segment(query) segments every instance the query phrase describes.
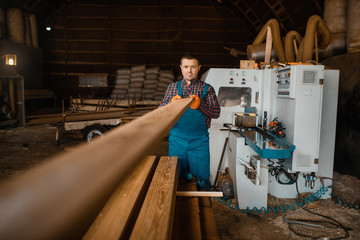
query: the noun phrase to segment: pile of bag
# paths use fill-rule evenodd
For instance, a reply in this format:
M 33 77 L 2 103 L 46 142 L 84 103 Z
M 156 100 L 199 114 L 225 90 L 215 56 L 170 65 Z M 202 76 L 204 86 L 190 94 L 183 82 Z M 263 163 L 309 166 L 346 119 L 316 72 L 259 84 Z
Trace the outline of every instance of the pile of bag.
M 115 79 L 114 84 L 114 89 L 111 95 L 111 98 L 118 99 L 125 99 L 128 92 L 130 79 L 131 75 L 131 69 L 129 68 L 123 68 L 117 70 Z
M 175 77 L 172 70 L 160 70 L 160 67 L 154 67 L 148 68 L 144 65 L 139 65 L 128 68 L 122 68 L 117 70 L 114 85 L 114 90 L 112 91 L 111 98 L 114 99 L 128 99 L 132 100 L 134 99 L 138 101 L 141 100 L 162 100 L 169 84 L 174 83 Z

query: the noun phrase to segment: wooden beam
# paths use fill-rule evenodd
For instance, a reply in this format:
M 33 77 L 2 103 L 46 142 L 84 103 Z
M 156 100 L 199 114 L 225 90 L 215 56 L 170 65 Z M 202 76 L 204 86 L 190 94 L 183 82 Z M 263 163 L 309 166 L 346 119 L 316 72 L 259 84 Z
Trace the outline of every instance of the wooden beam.
M 98 102 L 103 99 L 85 99 L 73 98 L 71 102 L 70 102 L 71 104 L 84 105 L 98 105 Z M 142 101 L 138 101 L 137 100 L 136 105 L 157 105 L 156 106 L 160 105 L 161 101 L 153 100 L 143 100 Z M 130 106 L 127 100 L 116 100 L 113 104 L 113 106 L 126 107 Z M 135 105 L 136 104 L 133 104 L 131 105 Z
M 15 178 L 0 185 L 0 237 L 6 239 L 70 239 L 79 238 L 83 235 L 114 190 L 127 175 L 143 158 L 147 153 L 159 143 L 177 121 L 192 102 L 193 98 L 184 98 L 157 109 L 121 127 L 116 128 L 110 131 L 102 138 L 98 138 L 91 142 L 82 144 L 72 151 L 58 155 L 44 162 L 35 168 Z
M 32 118 L 25 124 L 28 125 L 45 124 L 49 124 L 60 123 L 64 121 L 66 122 L 81 121 L 87 121 L 101 119 L 106 119 L 119 118 L 133 116 L 141 116 L 149 112 L 151 110 L 149 109 L 144 110 L 140 109 L 134 109 L 133 111 L 126 109 L 121 110 L 114 110 L 94 112 L 87 112 L 71 113 L 57 114 L 41 116 L 29 116 L 28 119 Z
M 202 239 L 209 240 L 215 240 L 219 239 L 216 224 L 213 213 L 211 203 L 209 198 L 198 198 L 199 203 L 200 215 L 201 229 L 202 235 Z
M 177 191 L 176 194 L 176 196 L 181 197 L 223 197 L 223 192 L 219 192 L 201 191 Z
M 145 197 L 153 172 L 155 169 L 155 160 L 156 156 L 149 156 L 142 161 L 119 186 L 99 214 L 85 235 L 82 239 L 86 240 L 90 239 L 94 240 L 113 239 L 126 239 L 130 236 L 129 227 L 131 228 L 135 221 L 141 205 Z
M 176 200 L 176 209 L 173 228 L 173 233 L 172 240 L 189 239 L 203 239 L 214 240 L 218 239 L 218 234 L 212 210 L 210 201 L 208 197 L 188 197 L 178 196 Z M 178 192 L 196 192 L 197 188 L 195 182 L 189 182 L 191 183 L 183 184 L 178 186 Z
M 131 234 L 130 239 L 137 240 L 137 239 L 162 240 L 167 240 L 171 238 L 172 228 L 176 197 L 175 196 L 178 178 L 178 172 L 177 157 L 161 157 L 148 191 L 142 207 L 137 219 L 135 225 Z
M 185 197 L 176 197 L 176 204 L 174 220 L 173 227 L 172 240 L 193 239 L 202 239 L 201 227 L 200 218 L 199 212 L 200 214 L 198 198 L 194 197 L 193 198 Z M 184 184 L 178 185 L 178 191 L 197 191 L 196 182 L 191 182 Z

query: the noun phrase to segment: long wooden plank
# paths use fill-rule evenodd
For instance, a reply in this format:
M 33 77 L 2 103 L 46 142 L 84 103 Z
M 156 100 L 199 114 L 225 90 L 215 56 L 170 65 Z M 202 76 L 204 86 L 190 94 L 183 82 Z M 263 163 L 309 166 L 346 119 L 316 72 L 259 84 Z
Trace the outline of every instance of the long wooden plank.
M 37 167 L 20 176 L 0 185 L 0 237 L 6 239 L 65 239 L 81 237 L 94 219 L 114 190 L 126 176 L 147 153 L 159 143 L 189 106 L 193 100 L 192 98 L 184 98 L 157 109 L 129 123 L 105 133 L 104 137 L 96 139 L 92 142 L 81 145 L 70 152 L 61 154 L 45 161 Z
M 199 211 L 199 203 L 197 197 L 177 197 L 176 200 L 175 214 L 173 226 L 172 240 L 181 240 L 185 239 L 189 240 L 194 239 L 202 239 L 200 219 Z M 196 182 L 189 182 L 191 183 L 182 184 L 178 185 L 178 191 L 197 191 Z
M 144 159 L 119 186 L 99 214 L 83 238 L 84 240 L 97 239 L 101 240 L 106 239 L 127 239 L 130 233 L 129 230 L 134 223 L 141 204 L 144 198 L 152 176 L 153 171 L 155 168 L 155 160 L 156 156 L 149 156 Z
M 86 105 L 98 105 L 98 102 L 102 99 L 82 99 L 74 98 L 71 103 L 73 104 Z M 152 106 L 156 105 L 156 106 L 160 105 L 161 101 L 151 100 L 143 100 L 141 101 L 136 101 L 136 103 L 130 103 L 131 106 L 136 105 L 152 105 Z M 129 104 L 128 100 L 117 100 L 111 105 L 121 107 L 128 107 L 129 105 Z
M 210 200 L 209 198 L 198 198 L 200 211 L 200 219 L 201 225 L 202 239 L 207 240 L 218 240 L 219 238 L 216 225 L 211 205 Z
M 104 111 L 100 112 L 92 112 L 70 113 L 66 113 L 62 115 L 60 114 L 54 114 L 53 116 L 49 115 L 43 117 L 39 116 L 38 118 L 32 119 L 27 123 L 27 125 L 44 124 L 60 123 L 64 121 L 68 122 L 77 121 L 83 121 L 101 119 L 118 118 L 132 116 L 139 116 L 144 115 L 144 114 L 149 112 L 151 110 L 139 110 L 139 111 L 135 109 L 132 113 L 129 113 L 129 110 Z
M 172 227 L 175 205 L 176 196 L 175 196 L 177 185 L 178 176 L 177 157 L 161 157 L 150 186 L 142 207 L 132 232 L 130 238 L 134 240 L 142 239 L 153 240 L 166 240 L 170 239 L 172 231 Z
M 177 191 L 176 194 L 176 196 L 181 197 L 223 197 L 223 192 L 219 192 L 201 191 Z

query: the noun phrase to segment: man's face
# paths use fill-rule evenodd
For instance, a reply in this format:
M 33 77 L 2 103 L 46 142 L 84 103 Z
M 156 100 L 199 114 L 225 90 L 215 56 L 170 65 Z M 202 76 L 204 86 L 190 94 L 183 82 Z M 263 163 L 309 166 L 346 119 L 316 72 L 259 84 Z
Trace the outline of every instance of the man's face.
M 180 66 L 181 70 L 183 76 L 186 81 L 191 81 L 197 78 L 200 67 L 201 67 L 196 59 L 189 59 L 183 58 Z

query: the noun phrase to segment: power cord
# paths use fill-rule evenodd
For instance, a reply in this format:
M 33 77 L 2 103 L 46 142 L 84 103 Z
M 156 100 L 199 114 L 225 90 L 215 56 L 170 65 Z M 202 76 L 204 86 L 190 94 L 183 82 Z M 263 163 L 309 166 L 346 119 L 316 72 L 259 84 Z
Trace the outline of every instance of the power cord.
M 331 194 L 332 197 L 334 197 L 334 204 L 338 204 L 344 207 L 348 208 L 352 208 L 356 210 L 360 210 L 360 204 L 356 204 L 358 203 L 355 201 L 351 203 L 350 200 L 346 203 L 345 201 L 340 199 L 339 197 L 334 194 Z
M 324 228 L 340 229 L 344 231 L 344 236 L 339 237 L 335 238 L 327 238 L 330 239 L 344 239 L 349 237 L 349 233 L 352 229 L 344 226 L 339 222 L 336 220 L 332 218 L 309 210 L 310 209 L 303 208 L 303 210 L 304 210 L 311 214 L 325 218 L 331 220 L 329 221 L 314 220 L 304 219 L 288 219 L 288 218 L 291 214 L 284 216 L 283 218 L 286 223 L 288 223 L 289 230 L 290 230 L 298 236 L 312 238 L 312 239 L 325 238 L 325 236 L 313 236 L 305 234 L 298 232 L 294 229 L 293 225 L 300 225 L 310 227 L 319 228 L 326 229 Z M 296 190 L 298 194 L 298 199 L 300 199 L 300 194 L 298 189 L 298 185 L 297 178 L 296 179 Z
M 269 159 L 268 160 L 269 164 L 267 165 L 269 168 L 269 170 L 268 170 L 272 177 L 273 176 L 277 176 L 282 168 L 283 168 L 283 162 L 286 160 L 282 159 L 278 159 L 277 165 L 275 167 L 275 162 L 273 160 Z
M 213 200 L 214 199 L 226 206 L 227 206 L 232 209 L 235 209 L 241 213 L 248 213 L 249 215 L 253 215 L 254 213 L 258 213 L 259 215 L 263 212 L 264 212 L 268 215 L 272 210 L 277 215 L 280 210 L 284 212 L 286 212 L 289 208 L 293 211 L 295 211 L 296 206 L 304 207 L 304 206 L 317 200 L 329 190 L 325 187 L 322 187 L 322 188 L 310 196 L 307 197 L 302 199 L 298 202 L 295 201 L 292 205 L 286 204 L 285 207 L 281 206 L 280 205 L 275 208 L 271 206 L 268 208 L 263 207 L 259 209 L 255 207 L 252 210 L 248 207 L 242 211 L 239 207 L 238 203 L 236 204 L 235 205 L 231 199 L 222 198 L 218 197 L 213 197 Z
M 295 231 L 292 225 L 300 225 L 324 229 L 329 228 L 335 229 L 336 228 L 341 229 L 345 232 L 344 236 L 336 238 L 330 238 L 322 237 L 330 240 L 344 239 L 349 237 L 349 233 L 352 229 L 348 227 L 343 226 L 340 222 L 330 217 L 320 214 L 311 211 L 305 208 L 308 204 L 320 199 L 329 189 L 323 185 L 318 191 L 311 195 L 300 200 L 300 194 L 298 188 L 298 172 L 295 179 L 296 190 L 298 195 L 298 201 L 295 201 L 292 206 L 288 204 L 285 205 L 285 207 L 280 206 L 280 205 L 275 208 L 271 206 L 272 207 L 267 208 L 263 207 L 259 209 L 255 207 L 252 209 L 248 208 L 241 211 L 237 202 L 236 204 L 230 199 L 223 198 L 217 197 L 218 198 L 212 197 L 216 200 L 226 206 L 232 209 L 235 209 L 241 213 L 246 213 L 250 215 L 257 213 L 260 215 L 263 211 L 268 215 L 272 210 L 276 215 L 280 210 L 285 213 L 289 209 L 295 211 L 296 205 L 302 207 L 296 211 L 303 209 L 311 214 L 319 216 L 331 220 L 329 221 L 312 220 L 304 219 L 298 219 L 294 220 L 288 218 L 291 214 L 284 216 L 283 218 L 286 223 L 288 223 L 289 230 L 302 237 L 307 237 L 311 238 L 316 239 L 321 237 L 317 237 L 300 233 Z M 270 164 L 270 168 L 274 164 Z M 323 225 L 328 224 L 329 226 Z

